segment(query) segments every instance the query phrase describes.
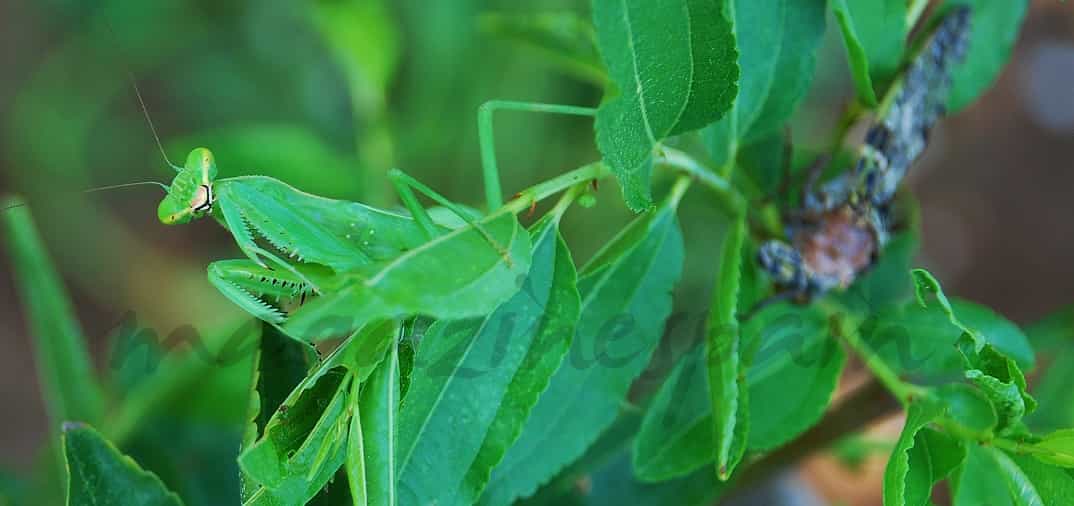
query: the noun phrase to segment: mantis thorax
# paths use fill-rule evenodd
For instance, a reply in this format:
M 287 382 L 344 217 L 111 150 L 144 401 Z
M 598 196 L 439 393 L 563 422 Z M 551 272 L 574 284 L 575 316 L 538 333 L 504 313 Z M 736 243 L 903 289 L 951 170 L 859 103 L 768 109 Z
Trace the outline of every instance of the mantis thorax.
M 177 169 L 178 173 L 173 180 L 167 195 L 161 202 L 158 208 L 158 217 L 163 224 L 183 224 L 211 213 L 215 198 L 213 188 L 213 183 L 217 176 L 217 170 L 212 152 L 206 148 L 196 148 L 190 152 L 183 167 Z

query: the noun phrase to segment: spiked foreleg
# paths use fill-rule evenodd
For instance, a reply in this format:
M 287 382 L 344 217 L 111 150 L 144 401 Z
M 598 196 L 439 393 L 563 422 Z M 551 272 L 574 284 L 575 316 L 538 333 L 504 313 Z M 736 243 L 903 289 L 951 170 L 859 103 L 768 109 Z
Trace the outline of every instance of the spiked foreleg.
M 220 199 L 218 205 L 226 226 L 231 232 L 241 250 L 254 262 L 261 267 L 267 269 L 271 266 L 278 268 L 276 272 L 283 271 L 288 272 L 311 288 L 315 292 L 321 293 L 320 287 L 306 276 L 297 270 L 293 265 L 261 247 L 254 240 L 254 233 L 251 225 L 244 217 L 240 209 L 233 203 L 228 200 Z
M 287 320 L 280 301 L 302 300 L 312 292 L 312 288 L 304 281 L 288 272 L 269 269 L 248 260 L 225 260 L 211 263 L 208 268 L 208 279 L 220 292 L 237 305 L 260 319 L 279 326 Z

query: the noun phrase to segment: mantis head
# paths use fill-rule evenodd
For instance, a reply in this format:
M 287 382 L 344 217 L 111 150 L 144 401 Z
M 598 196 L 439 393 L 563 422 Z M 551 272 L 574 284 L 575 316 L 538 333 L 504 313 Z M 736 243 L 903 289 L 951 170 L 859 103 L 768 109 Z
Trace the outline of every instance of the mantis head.
M 208 148 L 196 148 L 190 152 L 183 167 L 177 169 L 178 173 L 173 180 L 167 194 L 158 207 L 158 217 L 162 223 L 169 225 L 187 223 L 194 219 L 210 214 L 215 200 L 213 186 L 217 173 L 214 157 Z

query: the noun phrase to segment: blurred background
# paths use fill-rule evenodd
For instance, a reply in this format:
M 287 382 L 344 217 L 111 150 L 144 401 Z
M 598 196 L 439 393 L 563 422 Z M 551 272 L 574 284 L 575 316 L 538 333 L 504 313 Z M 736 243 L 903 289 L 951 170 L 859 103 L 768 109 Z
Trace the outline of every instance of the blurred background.
M 109 358 L 110 334 L 126 318 L 164 338 L 187 325 L 206 335 L 231 333 L 247 320 L 206 282 L 206 263 L 240 255 L 227 232 L 209 220 L 170 229 L 158 223 L 155 212 L 161 191 L 150 186 L 85 195 L 83 188 L 145 180 L 169 181 L 173 173 L 158 152 L 126 75 L 129 70 L 139 84 L 169 157 L 180 164 L 191 147 L 206 146 L 215 152 L 221 177 L 254 174 L 272 175 L 312 193 L 388 206 L 397 205 L 383 173 L 397 166 L 457 201 L 479 207 L 482 198 L 475 112 L 482 102 L 495 98 L 596 106 L 603 92 L 583 65 L 566 69 L 506 33 L 511 28 L 489 15 L 569 9 L 587 16 L 586 0 L 403 0 L 390 2 L 161 0 L 157 1 L 4 0 L 0 12 L 0 193 L 24 195 L 70 292 L 99 370 L 108 377 L 125 367 Z M 1028 323 L 1071 300 L 1074 293 L 1074 202 L 1069 193 L 1074 184 L 1074 4 L 1034 0 L 1010 64 L 978 103 L 940 125 L 923 160 L 910 173 L 909 185 L 921 203 L 923 240 L 916 264 L 934 270 L 948 291 L 985 304 L 1017 322 Z M 0 252 L 0 403 L 6 408 L 0 432 L 0 469 L 26 470 L 46 436 L 46 416 L 35 380 L 32 347 L 7 258 Z M 597 158 L 591 123 L 583 118 L 504 113 L 497 116 L 497 148 L 506 194 Z M 852 91 L 841 40 L 831 20 L 810 95 L 792 124 L 796 144 L 824 143 Z M 689 256 L 677 304 L 687 314 L 703 312 L 713 274 L 712 260 L 722 227 L 718 209 L 697 192 L 682 207 Z M 807 492 L 817 504 L 879 504 L 881 459 L 850 471 L 819 455 L 778 486 Z M 613 184 L 602 185 L 597 207 L 569 213 L 564 230 L 578 264 L 583 263 L 630 218 Z M 200 399 L 206 409 L 182 411 L 206 430 L 235 423 L 242 415 L 246 385 L 240 381 L 216 381 L 176 399 Z M 194 429 L 175 435 L 163 420 L 158 436 L 210 447 L 215 441 Z M 191 467 L 213 462 L 192 457 Z M 210 354 L 223 346 L 209 339 Z

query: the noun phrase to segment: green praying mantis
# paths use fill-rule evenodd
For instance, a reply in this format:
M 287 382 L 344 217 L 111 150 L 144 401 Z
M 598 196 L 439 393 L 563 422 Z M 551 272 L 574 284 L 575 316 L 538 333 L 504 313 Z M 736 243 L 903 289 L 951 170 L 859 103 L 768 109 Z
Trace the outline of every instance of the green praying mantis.
M 178 171 L 157 210 L 161 223 L 171 225 L 188 223 L 210 215 L 228 230 L 247 258 L 217 261 L 208 266 L 208 280 L 235 305 L 293 337 L 310 340 L 348 334 L 369 321 L 421 314 L 435 318 L 462 318 L 485 315 L 516 292 L 529 267 L 530 247 L 528 236 L 515 215 L 541 199 L 574 186 L 583 185 L 607 173 L 599 163 L 588 165 L 519 194 L 508 205 L 503 204 L 494 149 L 493 112 L 501 110 L 593 116 L 596 110 L 582 107 L 522 102 L 490 101 L 479 109 L 478 122 L 488 214 L 482 217 L 457 205 L 414 178 L 395 168 L 388 174 L 408 214 L 388 212 L 356 202 L 330 199 L 306 193 L 276 179 L 263 176 L 220 177 L 212 151 L 201 147 L 191 151 L 182 167 L 172 165 L 161 147 L 166 162 Z M 419 202 L 415 190 L 452 212 L 466 224 L 455 229 L 436 222 Z M 156 136 L 149 114 L 145 115 Z

